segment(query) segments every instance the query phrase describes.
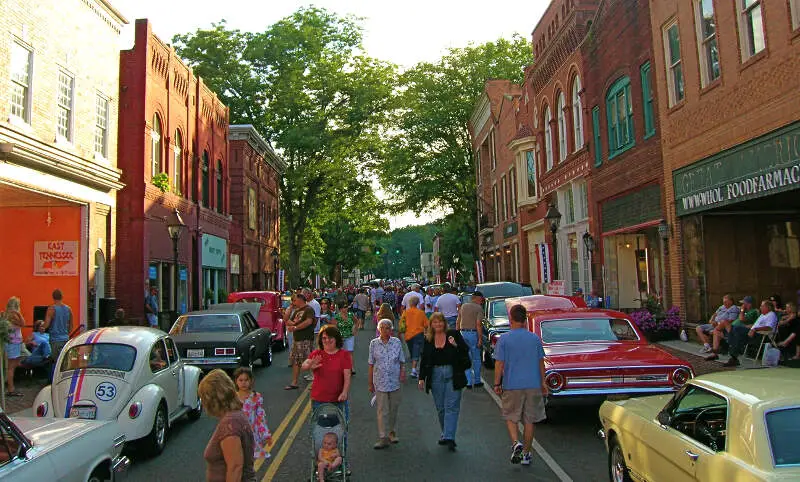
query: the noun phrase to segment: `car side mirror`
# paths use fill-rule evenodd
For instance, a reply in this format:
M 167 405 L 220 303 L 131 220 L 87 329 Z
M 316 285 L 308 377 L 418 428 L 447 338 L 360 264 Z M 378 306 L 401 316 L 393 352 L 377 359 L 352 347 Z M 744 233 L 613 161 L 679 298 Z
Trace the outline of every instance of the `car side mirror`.
M 665 427 L 670 426 L 671 420 L 672 418 L 670 414 L 665 410 L 663 410 L 658 414 L 657 419 L 660 424 Z

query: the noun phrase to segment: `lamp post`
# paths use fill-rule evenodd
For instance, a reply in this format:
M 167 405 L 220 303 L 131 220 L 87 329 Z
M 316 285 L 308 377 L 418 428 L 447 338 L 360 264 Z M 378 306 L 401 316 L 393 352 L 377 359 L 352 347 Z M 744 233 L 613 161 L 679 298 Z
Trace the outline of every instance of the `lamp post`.
M 554 203 L 551 202 L 546 213 L 545 218 L 549 223 L 550 229 L 552 235 L 553 257 L 553 272 L 552 279 L 556 279 L 558 276 L 557 251 L 557 240 L 556 235 L 562 215 L 558 210 Z
M 586 252 L 587 259 L 589 264 L 589 271 L 590 279 L 593 280 L 593 269 L 592 260 L 593 252 L 596 246 L 595 241 L 592 235 L 587 231 L 586 231 L 582 237 Z M 591 288 L 589 291 L 591 292 Z
M 176 208 L 167 221 L 167 228 L 169 236 L 173 243 L 173 253 L 175 270 L 174 273 L 173 299 L 174 303 L 174 309 L 176 317 L 179 312 L 179 285 L 180 281 L 179 270 L 180 272 L 178 258 L 179 252 L 178 243 L 182 233 L 186 226 L 181 217 L 179 212 Z
M 276 247 L 272 249 L 271 256 L 273 261 L 274 279 L 275 285 L 274 283 L 274 288 L 277 292 L 279 285 L 279 252 Z

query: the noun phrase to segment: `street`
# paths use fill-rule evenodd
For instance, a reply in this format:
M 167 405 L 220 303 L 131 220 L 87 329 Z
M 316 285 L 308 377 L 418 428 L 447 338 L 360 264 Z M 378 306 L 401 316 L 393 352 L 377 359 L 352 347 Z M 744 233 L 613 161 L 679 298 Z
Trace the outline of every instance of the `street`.
M 415 380 L 409 377 L 404 387 L 398 422 L 398 443 L 383 451 L 371 448 L 377 437 L 375 409 L 369 405 L 371 395 L 367 389 L 367 346 L 375 329 L 368 327 L 359 333 L 354 358 L 356 373 L 351 390 L 351 422 L 349 430 L 349 457 L 353 481 L 384 480 L 450 481 L 496 480 L 587 481 L 606 479 L 606 456 L 603 444 L 595 435 L 598 428 L 597 406 L 563 408 L 552 412 L 552 419 L 536 426 L 536 443 L 533 463 L 528 467 L 510 464 L 510 442 L 493 393 L 486 390 L 493 380 L 491 371 L 484 370 L 483 378 L 488 381 L 483 388 L 464 390 L 457 439 L 457 451 L 453 454 L 437 444 L 439 430 L 431 396 L 417 390 Z M 268 368 L 255 367 L 256 390 L 264 394 L 270 429 L 273 433 L 272 457 L 257 467 L 257 480 L 299 481 L 309 479 L 311 468 L 309 416 L 311 411 L 306 381 L 295 391 L 282 390 L 291 377 L 287 362 L 288 352 L 276 353 L 274 364 Z M 197 422 L 179 421 L 172 427 L 166 449 L 158 458 L 147 459 L 130 450 L 133 464 L 129 472 L 132 481 L 202 481 L 205 476 L 204 449 L 217 421 L 205 414 Z

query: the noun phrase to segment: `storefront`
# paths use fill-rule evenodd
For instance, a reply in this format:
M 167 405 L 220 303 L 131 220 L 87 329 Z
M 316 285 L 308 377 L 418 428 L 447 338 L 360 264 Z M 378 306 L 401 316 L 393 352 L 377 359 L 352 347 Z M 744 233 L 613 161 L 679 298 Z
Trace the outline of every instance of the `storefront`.
M 655 184 L 613 198 L 600 204 L 600 219 L 602 246 L 602 289 L 609 307 L 617 309 L 633 309 L 641 307 L 641 300 L 647 299 L 648 295 L 659 297 L 664 293 L 665 276 L 663 246 L 659 232 L 659 226 L 662 219 L 661 196 L 661 185 Z
M 545 242 L 544 221 L 541 219 L 531 224 L 523 227 L 525 239 L 527 240 L 527 258 L 530 274 L 530 280 L 529 282 L 534 292 L 539 289 L 542 293 L 546 291 L 545 281 L 547 275 L 546 271 L 548 264 L 548 259 L 542 264 L 541 247 Z
M 585 179 L 576 179 L 563 185 L 556 191 L 557 207 L 561 215 L 559 227 L 556 233 L 556 248 L 558 252 L 555 279 L 564 280 L 567 294 L 575 293 L 579 287 L 588 294 L 591 286 L 590 254 L 583 243 L 583 236 L 588 230 L 588 220 L 589 216 L 587 187 Z
M 148 266 L 148 286 L 158 288 L 159 298 L 159 310 L 162 312 L 173 312 L 176 310 L 175 303 L 175 267 L 174 262 L 151 261 Z M 182 314 L 187 312 L 188 278 L 187 267 L 180 263 L 178 273 L 177 288 L 178 292 L 177 311 Z
M 676 213 L 680 224 L 682 253 L 682 277 L 688 319 L 705 320 L 726 292 L 738 297 L 750 295 L 759 301 L 777 293 L 784 301 L 795 300 L 800 283 L 800 197 L 796 191 L 800 186 L 800 121 L 724 151 L 673 172 Z
M 210 234 L 202 234 L 201 258 L 202 272 L 202 288 L 203 300 L 206 305 L 227 301 L 228 253 L 228 247 L 227 240 Z

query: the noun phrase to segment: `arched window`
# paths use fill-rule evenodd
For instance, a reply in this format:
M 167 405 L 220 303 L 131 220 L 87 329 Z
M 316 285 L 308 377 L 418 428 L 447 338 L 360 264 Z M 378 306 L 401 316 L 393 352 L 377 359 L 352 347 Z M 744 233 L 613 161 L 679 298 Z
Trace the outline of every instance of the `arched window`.
M 209 159 L 208 152 L 204 150 L 203 155 L 201 168 L 202 172 L 201 174 L 202 178 L 201 195 L 202 205 L 205 207 L 209 207 L 210 186 L 209 181 Z
M 559 161 L 562 162 L 566 159 L 567 153 L 567 133 L 566 124 L 565 101 L 565 96 L 563 92 L 559 92 L 556 109 L 559 147 Z
M 177 194 L 181 194 L 182 172 L 183 167 L 182 162 L 182 137 L 179 130 L 175 130 L 175 139 L 173 151 L 174 180 L 173 191 Z
M 551 122 L 552 124 L 552 116 L 548 105 L 547 107 L 546 105 L 544 113 L 544 127 L 545 145 L 546 167 L 546 171 L 553 169 L 553 144 Z
M 622 77 L 613 83 L 606 96 L 606 110 L 608 127 L 609 149 L 609 159 L 623 152 L 631 147 L 635 144 L 630 82 L 629 77 Z
M 575 152 L 584 146 L 583 118 L 583 108 L 580 95 L 581 89 L 581 84 L 579 76 L 576 75 L 573 82 L 572 89 L 572 102 L 574 145 Z
M 217 212 L 222 213 L 224 212 L 223 207 L 224 200 L 223 177 L 223 165 L 221 160 L 218 160 L 216 172 L 216 191 L 217 197 L 216 208 Z
M 160 118 L 158 114 L 154 114 L 151 132 L 151 177 L 152 177 L 159 173 L 163 172 L 162 151 L 162 135 L 161 137 L 162 130 Z

